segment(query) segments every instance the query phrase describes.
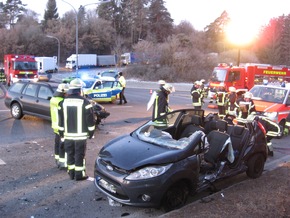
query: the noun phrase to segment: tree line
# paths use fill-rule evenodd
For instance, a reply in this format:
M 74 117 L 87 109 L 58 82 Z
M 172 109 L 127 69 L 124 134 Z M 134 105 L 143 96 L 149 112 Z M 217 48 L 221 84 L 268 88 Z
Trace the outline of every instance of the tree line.
M 5 54 L 11 53 L 20 54 L 29 54 L 37 56 L 56 56 L 58 48 L 56 39 L 46 37 L 49 35 L 55 37 L 60 41 L 60 61 L 61 65 L 65 63 L 66 58 L 75 53 L 76 37 L 76 15 L 78 22 L 78 53 L 114 54 L 120 57 L 122 53 L 131 52 L 146 54 L 146 60 L 141 64 L 126 68 L 131 76 L 152 80 L 162 79 L 176 82 L 181 81 L 192 82 L 203 78 L 208 79 L 214 66 L 220 63 L 237 63 L 238 49 L 241 51 L 240 62 L 263 63 L 275 65 L 290 65 L 290 14 L 271 19 L 268 24 L 260 29 L 260 33 L 252 44 L 245 47 L 236 47 L 227 41 L 225 28 L 230 19 L 229 14 L 225 11 L 202 31 L 198 31 L 186 20 L 174 26 L 174 21 L 165 6 L 165 0 L 112 0 L 107 3 L 96 5 L 95 10 L 88 10 L 84 7 L 69 11 L 59 17 L 56 0 L 48 0 L 44 12 L 43 19 L 39 22 L 37 13 L 28 9 L 26 5 L 20 0 L 6 0 L 6 2 L 0 2 L 0 64 Z

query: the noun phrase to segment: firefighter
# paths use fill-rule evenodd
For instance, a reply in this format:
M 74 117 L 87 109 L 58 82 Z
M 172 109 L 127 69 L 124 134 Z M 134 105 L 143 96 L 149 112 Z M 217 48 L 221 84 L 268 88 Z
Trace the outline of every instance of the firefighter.
M 91 139 L 94 135 L 95 125 L 94 115 L 92 105 L 87 99 L 82 96 L 82 89 L 83 83 L 78 77 L 70 82 L 69 91 L 68 89 L 67 95 L 61 103 L 60 101 L 59 114 L 59 132 L 64 141 L 65 149 L 67 153 L 67 166 L 68 172 L 70 179 L 81 180 L 87 179 L 85 161 L 86 144 L 87 138 Z
M 239 116 L 237 117 L 241 118 L 246 119 L 251 113 L 256 111 L 254 103 L 252 99 L 252 93 L 248 92 L 247 91 L 244 95 L 243 99 L 239 100 L 237 103 L 239 106 Z
M 201 79 L 200 81 L 201 85 L 200 87 L 202 91 L 203 97 L 203 98 L 207 98 L 208 92 L 206 87 L 205 86 L 205 79 Z
M 265 128 L 266 132 L 267 145 L 268 149 L 268 154 L 271 156 L 273 156 L 274 153 L 273 152 L 274 149 L 273 149 L 271 140 L 278 137 L 281 130 L 279 125 L 273 121 L 265 117 L 261 116 L 259 118 L 259 123 L 260 121 Z
M 0 83 L 5 83 L 6 81 L 6 77 L 4 71 L 4 69 L 0 69 Z
M 51 126 L 55 134 L 54 153 L 55 160 L 58 168 L 60 169 L 64 169 L 67 167 L 66 162 L 64 144 L 60 139 L 60 137 L 58 127 L 58 120 L 59 122 L 58 113 L 58 107 L 60 102 L 64 100 L 65 95 L 69 88 L 68 84 L 63 83 L 58 85 L 58 87 L 50 101 L 50 106 L 51 122 Z
M 124 94 L 126 85 L 126 82 L 125 77 L 124 77 L 122 72 L 119 72 L 118 77 L 119 75 L 119 81 L 122 86 L 122 91 L 120 93 L 120 100 L 119 105 L 122 105 L 124 99 L 124 104 L 128 103 L 127 102 L 126 98 Z
M 226 113 L 226 106 L 228 94 L 225 89 L 224 87 L 220 87 L 219 91 L 217 93 L 217 99 L 216 99 L 218 107 L 219 115 L 219 116 L 223 117 Z
M 237 103 L 237 97 L 236 88 L 234 87 L 229 87 L 229 93 L 227 97 L 226 104 L 226 114 L 228 114 L 236 117 L 238 113 L 237 112 L 237 111 L 239 107 L 239 105 Z
M 266 136 L 268 151 L 268 155 L 272 156 L 274 155 L 273 151 L 274 151 L 271 140 L 278 137 L 281 131 L 280 125 L 275 122 L 264 116 L 260 116 L 255 112 L 254 112 L 246 118 L 249 120 L 253 120 L 257 115 L 259 117 L 259 121 L 263 126 L 264 127 L 266 132 Z
M 158 92 L 154 101 L 153 107 L 152 120 L 156 119 L 156 118 L 169 112 L 172 111 L 169 105 L 168 95 L 174 91 L 174 89 L 172 85 L 167 83 L 165 85 L 161 87 L 159 92 Z M 164 123 L 164 120 L 157 120 L 156 122 Z
M 167 83 L 163 80 L 159 80 L 158 82 L 159 88 L 157 91 L 158 92 L 162 90 L 161 88 Z
M 202 90 L 200 88 L 201 82 L 199 81 L 195 81 L 195 82 L 191 90 L 192 102 L 193 105 L 195 109 L 201 109 L 203 101 L 203 97 Z

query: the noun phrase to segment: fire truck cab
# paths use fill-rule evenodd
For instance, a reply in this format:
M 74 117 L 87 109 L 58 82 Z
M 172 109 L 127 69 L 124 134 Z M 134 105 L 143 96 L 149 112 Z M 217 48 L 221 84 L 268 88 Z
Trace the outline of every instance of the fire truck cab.
M 30 55 L 20 55 L 8 54 L 4 56 L 4 68 L 7 84 L 9 85 L 16 82 L 20 80 L 30 80 L 36 82 L 38 81 L 38 77 L 37 70 L 38 72 L 37 63 L 34 56 Z

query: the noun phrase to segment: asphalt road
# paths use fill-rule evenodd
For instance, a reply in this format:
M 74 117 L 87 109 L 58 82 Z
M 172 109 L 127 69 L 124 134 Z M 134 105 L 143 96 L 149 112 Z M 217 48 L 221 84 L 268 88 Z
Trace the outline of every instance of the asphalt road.
M 128 104 L 124 105 L 108 104 L 103 104 L 111 114 L 99 128 L 96 132 L 94 139 L 88 140 L 86 160 L 87 166 L 87 172 L 90 177 L 89 180 L 79 182 L 71 181 L 65 171 L 61 171 L 56 168 L 53 155 L 53 144 L 54 136 L 49 121 L 29 116 L 25 116 L 22 120 L 15 120 L 11 118 L 9 112 L 5 107 L 2 100 L 0 100 L 0 124 L 1 128 L 0 135 L 0 167 L 1 171 L 0 186 L 0 213 L 1 217 L 154 217 L 162 215 L 163 211 L 157 209 L 147 208 L 138 208 L 126 206 L 110 206 L 107 198 L 100 192 L 95 187 L 93 183 L 93 166 L 98 152 L 103 145 L 110 140 L 122 134 L 130 132 L 143 123 L 150 119 L 152 110 L 146 111 L 146 105 L 150 97 L 150 90 L 154 90 L 157 84 L 153 83 L 142 83 L 134 81 L 128 81 L 128 87 L 126 90 L 126 96 L 128 100 Z M 289 136 L 278 140 L 273 140 L 274 148 L 274 157 L 269 157 L 266 164 L 266 171 L 278 167 L 280 163 L 290 160 L 290 149 L 288 145 Z M 174 84 L 177 91 L 170 96 L 170 104 L 173 109 L 187 107 L 191 107 L 189 94 L 190 84 Z M 227 186 L 245 179 L 247 179 L 243 174 L 227 182 Z M 56 82 L 65 75 L 54 75 Z M 188 201 L 191 202 L 196 199 L 194 197 Z M 206 113 L 211 112 L 211 110 L 207 110 Z

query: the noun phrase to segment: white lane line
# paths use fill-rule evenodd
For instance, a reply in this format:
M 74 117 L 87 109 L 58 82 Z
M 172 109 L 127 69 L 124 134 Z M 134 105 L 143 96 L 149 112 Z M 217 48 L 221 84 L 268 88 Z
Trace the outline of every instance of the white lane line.
M 9 112 L 11 110 L 0 110 L 0 112 Z
M 1 158 L 0 161 L 0 165 L 6 165 L 6 164 Z

